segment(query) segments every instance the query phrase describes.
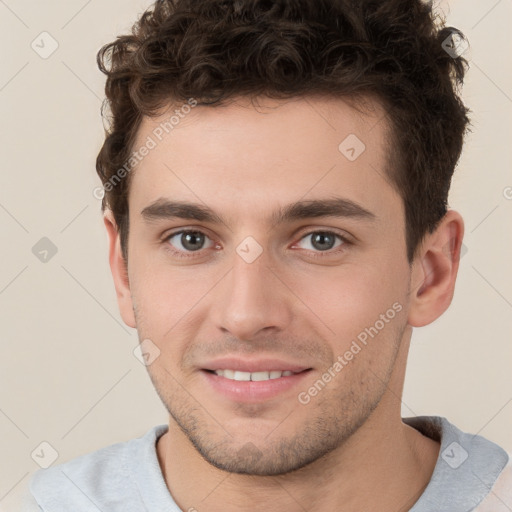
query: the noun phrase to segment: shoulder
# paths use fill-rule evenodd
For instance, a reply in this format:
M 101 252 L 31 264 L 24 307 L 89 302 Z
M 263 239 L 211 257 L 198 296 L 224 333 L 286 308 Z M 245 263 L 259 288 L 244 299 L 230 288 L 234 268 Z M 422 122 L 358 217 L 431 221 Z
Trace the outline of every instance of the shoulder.
M 512 481 L 511 479 L 510 456 L 502 447 L 482 436 L 462 431 L 442 416 L 424 417 L 404 418 L 406 423 L 415 428 L 428 437 L 440 443 L 438 459 L 429 483 L 411 512 L 423 512 L 435 510 L 439 512 L 464 512 L 468 511 L 483 512 L 511 512 L 509 495 Z
M 138 485 L 135 478 L 135 468 L 148 461 L 148 456 L 154 448 L 155 439 L 165 428 L 164 424 L 150 429 L 144 436 L 102 448 L 91 453 L 77 457 L 65 463 L 37 471 L 30 481 L 29 490 L 38 505 L 44 510 L 51 510 L 52 512 L 69 511 L 73 506 L 75 510 L 101 509 L 106 506 L 111 510 L 130 510 L 126 503 L 141 501 L 138 497 Z M 116 509 L 116 504 L 121 507 Z

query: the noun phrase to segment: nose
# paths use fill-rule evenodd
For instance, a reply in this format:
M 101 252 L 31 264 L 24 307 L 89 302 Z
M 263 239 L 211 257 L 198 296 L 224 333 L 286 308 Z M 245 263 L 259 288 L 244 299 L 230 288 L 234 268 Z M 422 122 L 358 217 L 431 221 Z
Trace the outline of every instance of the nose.
M 224 333 L 228 332 L 237 339 L 249 341 L 255 338 L 261 331 L 273 329 L 279 331 L 287 328 L 292 317 L 291 302 L 293 295 L 285 284 L 287 278 L 269 265 L 269 261 L 264 252 L 252 263 L 247 262 L 235 252 L 232 259 L 232 268 L 217 288 L 217 292 L 213 298 L 213 302 L 211 314 L 217 328 L 221 329 Z

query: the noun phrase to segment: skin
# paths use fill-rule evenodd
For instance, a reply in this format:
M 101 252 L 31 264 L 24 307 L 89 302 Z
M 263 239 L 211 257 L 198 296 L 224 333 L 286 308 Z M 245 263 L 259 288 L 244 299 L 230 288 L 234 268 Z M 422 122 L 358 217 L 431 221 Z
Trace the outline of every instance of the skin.
M 111 212 L 107 211 L 104 219 L 110 242 L 110 263 L 123 321 L 138 331 L 140 340 L 150 339 L 161 354 L 147 369 L 158 393 L 169 412 L 169 431 L 157 442 L 157 453 L 165 481 L 180 509 L 210 512 L 308 510 L 356 512 L 361 510 L 408 511 L 428 484 L 438 456 L 439 445 L 401 421 L 401 398 L 412 329 L 431 323 L 447 309 L 453 296 L 464 226 L 460 214 L 450 209 L 434 233 L 426 235 L 411 266 L 406 258 L 404 203 L 385 175 L 387 122 L 379 103 L 368 99 L 368 112 L 360 113 L 340 99 L 315 97 L 289 100 L 260 100 L 258 109 L 243 97 L 223 107 L 196 107 L 136 166 L 129 194 L 130 222 L 127 266 L 121 255 L 119 236 Z M 279 358 L 312 368 L 299 386 L 261 403 L 248 403 L 226 398 L 208 385 L 201 370 L 207 360 L 226 355 Z M 271 227 L 268 214 L 294 201 L 333 198 L 349 198 L 374 214 L 374 219 L 325 217 L 297 220 Z M 350 347 L 353 340 L 397 302 L 402 308 L 306 406 L 298 401 L 298 393 L 308 390 Z M 205 204 L 224 218 L 224 224 L 174 218 L 147 222 L 140 212 L 160 197 Z M 181 236 L 164 239 L 181 228 L 201 230 L 206 236 L 201 250 L 186 252 Z M 365 143 L 367 149 L 352 163 L 337 148 L 350 133 Z M 249 264 L 235 250 L 248 235 L 255 239 L 264 252 Z M 317 231 L 346 235 L 348 242 L 337 241 L 330 250 L 312 244 Z M 168 114 L 156 119 L 144 118 L 134 147 L 139 147 Z

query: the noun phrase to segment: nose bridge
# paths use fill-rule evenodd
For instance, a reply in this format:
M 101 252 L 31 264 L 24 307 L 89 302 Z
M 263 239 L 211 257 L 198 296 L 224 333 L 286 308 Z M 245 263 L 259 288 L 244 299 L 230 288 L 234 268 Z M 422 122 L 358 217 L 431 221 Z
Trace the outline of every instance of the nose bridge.
M 260 330 L 271 327 L 282 330 L 287 324 L 291 316 L 282 283 L 273 275 L 270 258 L 267 252 L 263 251 L 253 260 L 255 247 L 248 241 L 239 245 L 231 260 L 232 269 L 227 276 L 215 299 L 215 309 L 214 320 L 220 329 L 227 330 L 234 336 L 240 339 L 249 339 L 257 334 Z

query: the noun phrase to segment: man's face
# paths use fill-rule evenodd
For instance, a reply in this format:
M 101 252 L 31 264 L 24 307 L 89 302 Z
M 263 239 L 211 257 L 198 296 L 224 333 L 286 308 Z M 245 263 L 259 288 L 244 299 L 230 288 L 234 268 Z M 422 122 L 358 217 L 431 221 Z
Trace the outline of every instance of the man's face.
M 135 169 L 129 197 L 128 276 L 138 335 L 157 357 L 148 367 L 150 376 L 170 415 L 207 461 L 231 472 L 270 475 L 298 469 L 338 447 L 361 426 L 384 397 L 401 341 L 406 339 L 410 270 L 406 255 L 404 215 L 402 200 L 385 176 L 387 126 L 378 104 L 365 116 L 338 99 L 310 99 L 264 102 L 258 110 L 245 100 L 223 107 L 194 107 L 160 142 L 155 135 L 161 122 L 168 120 L 176 106 L 159 118 L 143 120 L 134 151 L 152 138 L 157 144 Z M 346 201 L 338 216 L 286 210 L 293 203 L 340 200 Z M 219 219 L 170 217 L 184 210 L 153 207 L 166 201 L 188 203 L 210 210 Z M 264 372 L 286 370 L 283 376 Z

